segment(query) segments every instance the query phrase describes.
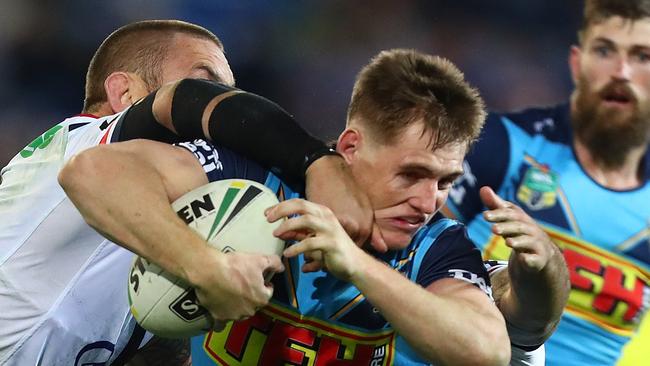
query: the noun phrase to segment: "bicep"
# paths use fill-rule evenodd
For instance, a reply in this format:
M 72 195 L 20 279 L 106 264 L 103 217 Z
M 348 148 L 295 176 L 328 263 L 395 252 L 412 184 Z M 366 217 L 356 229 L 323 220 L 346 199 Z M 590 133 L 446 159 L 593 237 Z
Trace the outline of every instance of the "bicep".
M 490 297 L 482 290 L 471 283 L 461 280 L 453 278 L 443 278 L 432 283 L 426 287 L 426 290 L 436 295 L 465 305 L 484 316 L 490 318 L 494 317 L 495 320 L 501 318 L 499 311 Z
M 137 166 L 150 167 L 160 178 L 170 201 L 174 201 L 183 194 L 208 183 L 208 179 L 204 170 L 197 158 L 191 152 L 184 148 L 163 143 L 147 140 L 133 140 L 127 142 L 112 144 L 106 147 L 123 151 L 136 161 Z

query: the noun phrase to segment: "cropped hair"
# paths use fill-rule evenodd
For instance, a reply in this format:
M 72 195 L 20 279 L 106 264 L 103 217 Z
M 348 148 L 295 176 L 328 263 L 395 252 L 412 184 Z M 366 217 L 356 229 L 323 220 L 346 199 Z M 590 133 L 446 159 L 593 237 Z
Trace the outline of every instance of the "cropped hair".
M 84 111 L 91 111 L 108 99 L 104 89 L 104 82 L 111 73 L 119 71 L 134 73 L 141 77 L 151 91 L 161 86 L 162 72 L 162 65 L 173 38 L 177 34 L 184 34 L 212 41 L 223 51 L 223 44 L 216 35 L 201 26 L 178 20 L 146 20 L 126 25 L 116 30 L 105 39 L 92 57 L 86 76 L 85 90 Z
M 585 32 L 593 25 L 600 23 L 611 17 L 618 16 L 628 21 L 632 22 L 646 17 L 650 17 L 650 0 L 585 0 L 583 17 L 581 26 L 578 32 L 578 37 L 581 43 L 583 41 Z
M 370 63 L 361 70 L 356 79 L 348 111 L 348 124 L 352 121 L 359 121 L 380 143 L 391 143 L 409 126 L 423 120 L 425 131 L 432 131 L 432 148 L 438 147 L 453 142 L 466 143 L 468 147 L 476 140 L 484 123 L 486 114 L 484 103 L 477 90 L 466 82 L 462 73 L 455 65 L 446 59 L 421 53 L 415 50 L 394 49 L 380 52 Z

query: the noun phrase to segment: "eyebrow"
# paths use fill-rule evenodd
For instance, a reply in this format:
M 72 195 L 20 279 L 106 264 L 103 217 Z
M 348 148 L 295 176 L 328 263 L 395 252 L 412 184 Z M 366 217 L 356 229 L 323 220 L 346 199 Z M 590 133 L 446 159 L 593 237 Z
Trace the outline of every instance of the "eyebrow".
M 434 176 L 438 173 L 445 173 L 439 178 L 444 179 L 451 178 L 455 179 L 462 175 L 464 172 L 462 168 L 448 172 L 441 172 L 437 170 L 433 169 L 426 165 L 415 162 L 412 163 L 407 163 L 401 167 L 401 171 L 415 171 L 428 176 Z
M 611 39 L 603 37 L 598 37 L 593 40 L 594 43 L 605 43 L 606 45 L 614 47 L 616 45 Z
M 195 69 L 198 69 L 206 71 L 211 79 L 216 82 L 225 84 L 225 81 L 210 67 L 202 64 L 200 65 L 195 66 Z
M 594 43 L 602 43 L 610 47 L 616 48 L 618 45 L 613 41 L 608 38 L 602 37 L 598 37 L 594 39 Z M 630 51 L 634 52 L 645 51 L 650 50 L 650 45 L 640 44 L 632 44 L 629 48 Z

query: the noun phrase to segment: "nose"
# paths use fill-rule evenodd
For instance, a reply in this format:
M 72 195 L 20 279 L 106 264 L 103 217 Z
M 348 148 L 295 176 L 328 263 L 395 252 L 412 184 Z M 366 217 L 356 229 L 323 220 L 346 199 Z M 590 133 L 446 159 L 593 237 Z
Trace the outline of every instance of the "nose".
M 615 69 L 612 77 L 616 80 L 626 81 L 630 79 L 632 69 L 629 61 L 627 57 L 620 57 L 617 61 Z
M 412 206 L 419 211 L 427 215 L 433 214 L 436 210 L 436 206 L 438 190 L 437 187 L 437 182 L 431 183 L 423 184 L 415 195 L 410 200 Z

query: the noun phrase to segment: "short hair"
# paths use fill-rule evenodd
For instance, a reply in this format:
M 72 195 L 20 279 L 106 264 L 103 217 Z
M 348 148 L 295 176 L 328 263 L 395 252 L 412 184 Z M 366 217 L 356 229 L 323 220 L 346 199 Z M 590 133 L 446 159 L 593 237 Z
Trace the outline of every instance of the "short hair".
M 584 35 L 588 28 L 593 25 L 602 22 L 611 17 L 618 16 L 629 21 L 635 21 L 646 17 L 650 17 L 650 0 L 585 0 L 583 17 L 581 26 L 578 32 L 578 38 L 581 43 L 584 39 Z
M 414 50 L 395 49 L 380 52 L 357 76 L 348 110 L 348 124 L 356 117 L 368 129 L 371 135 L 381 143 L 391 143 L 410 125 L 424 120 L 426 130 L 433 132 L 432 149 L 453 142 L 465 142 L 468 148 L 477 138 L 484 123 L 486 114 L 484 103 L 477 90 L 466 82 L 462 73 L 453 63 L 441 57 L 427 55 Z
M 185 34 L 212 41 L 223 51 L 223 44 L 216 35 L 201 26 L 178 20 L 146 20 L 126 25 L 111 33 L 101 44 L 92 58 L 86 75 L 84 111 L 92 110 L 108 99 L 104 87 L 104 82 L 111 73 L 118 71 L 131 72 L 140 76 L 151 90 L 161 87 L 162 65 L 174 35 L 179 34 Z

